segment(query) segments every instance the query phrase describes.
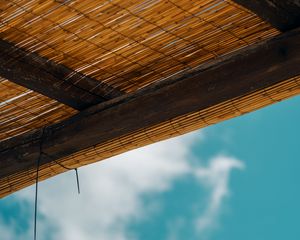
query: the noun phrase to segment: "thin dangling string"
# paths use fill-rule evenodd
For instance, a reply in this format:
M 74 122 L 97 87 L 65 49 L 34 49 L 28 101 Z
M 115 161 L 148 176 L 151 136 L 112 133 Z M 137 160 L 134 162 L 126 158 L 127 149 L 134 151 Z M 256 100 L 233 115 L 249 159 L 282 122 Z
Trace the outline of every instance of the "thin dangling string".
M 67 170 L 74 170 L 75 172 L 76 179 L 77 185 L 78 194 L 80 194 L 80 187 L 79 180 L 78 169 L 76 168 L 70 168 L 65 166 L 61 163 L 57 161 L 50 156 L 49 155 L 49 154 L 42 152 L 40 153 L 44 155 L 47 157 L 58 165 L 62 167 Z
M 80 189 L 79 180 L 78 171 L 76 167 L 75 170 L 77 183 L 78 194 L 80 194 Z
M 40 143 L 39 148 L 39 155 L 37 161 L 36 175 L 35 190 L 35 196 L 34 213 L 34 240 L 36 240 L 37 234 L 37 212 L 38 194 L 38 186 L 39 172 L 40 164 L 42 149 L 42 144 L 44 132 L 44 128 L 43 127 L 42 131 Z
M 44 128 L 43 127 L 42 131 L 40 143 L 39 148 L 39 155 L 37 161 L 36 175 L 35 184 L 35 195 L 34 214 L 34 240 L 38 239 L 37 238 L 37 216 L 38 198 L 38 188 L 39 176 L 40 162 L 42 155 L 45 155 L 57 164 L 67 170 L 75 170 L 76 179 L 77 185 L 78 194 L 80 194 L 80 187 L 79 180 L 78 169 L 76 168 L 69 168 L 60 163 L 53 159 L 47 154 L 42 151 L 42 144 L 44 132 Z

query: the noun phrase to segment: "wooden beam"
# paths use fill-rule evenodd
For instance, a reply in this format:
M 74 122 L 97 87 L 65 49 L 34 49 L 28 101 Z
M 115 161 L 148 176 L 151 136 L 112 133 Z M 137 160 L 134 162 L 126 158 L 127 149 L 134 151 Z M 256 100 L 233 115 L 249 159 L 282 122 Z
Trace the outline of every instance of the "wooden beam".
M 5 181 L 6 177 L 25 172 L 36 167 L 36 162 L 40 153 L 40 149 L 47 154 L 40 157 L 42 166 L 54 160 L 67 156 L 80 150 L 124 136 L 136 131 L 149 128 L 169 120 L 215 106 L 224 102 L 244 96 L 280 83 L 287 79 L 300 75 L 300 28 L 291 32 L 286 33 L 258 45 L 248 47 L 232 55 L 214 61 L 201 67 L 194 71 L 175 79 L 166 80 L 149 86 L 134 93 L 114 99 L 92 107 L 61 123 L 50 126 L 4 141 L 0 143 L 0 180 Z
M 234 0 L 236 3 L 241 5 L 250 10 L 256 14 L 264 20 L 268 22 L 273 26 L 283 32 L 294 29 L 300 27 L 300 0 Z
M 123 93 L 104 83 L 88 77 L 82 74 L 42 57 L 37 54 L 29 52 L 17 47 L 13 44 L 0 39 L 0 76 L 1 76 L 13 82 L 33 90 L 58 101 L 76 109 L 81 110 L 104 101 L 122 95 Z

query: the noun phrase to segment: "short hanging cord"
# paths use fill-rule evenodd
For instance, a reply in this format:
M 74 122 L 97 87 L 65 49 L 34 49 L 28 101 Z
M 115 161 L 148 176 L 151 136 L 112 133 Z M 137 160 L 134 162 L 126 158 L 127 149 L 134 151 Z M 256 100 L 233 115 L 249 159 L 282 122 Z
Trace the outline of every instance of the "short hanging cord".
M 78 194 L 80 194 L 80 186 L 79 182 L 78 169 L 76 168 L 70 168 L 65 166 L 61 163 L 57 162 L 57 161 L 47 154 L 43 152 L 40 152 L 43 154 L 53 161 L 60 166 L 67 170 L 73 170 L 75 171 L 77 186 Z
M 80 190 L 79 179 L 78 172 L 77 168 L 75 168 L 76 176 L 77 184 L 78 194 L 80 194 Z

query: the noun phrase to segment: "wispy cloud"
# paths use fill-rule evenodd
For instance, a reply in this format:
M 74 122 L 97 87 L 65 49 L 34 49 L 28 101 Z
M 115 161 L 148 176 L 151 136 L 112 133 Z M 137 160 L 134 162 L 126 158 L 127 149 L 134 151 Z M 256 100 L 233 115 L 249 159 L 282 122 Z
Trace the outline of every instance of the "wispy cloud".
M 228 188 L 230 172 L 234 169 L 244 169 L 244 164 L 240 161 L 234 158 L 220 155 L 214 158 L 210 161 L 209 166 L 205 168 L 201 167 L 195 170 L 195 176 L 198 178 L 199 182 L 208 188 L 210 192 L 210 195 L 208 199 L 206 209 L 196 221 L 196 225 L 199 232 L 204 232 L 210 230 L 214 228 L 221 210 L 222 204 L 225 197 L 229 195 L 229 186 Z
M 215 223 L 224 198 L 228 193 L 228 182 L 230 171 L 235 168 L 241 169 L 243 166 L 241 162 L 235 159 L 222 156 L 217 157 L 211 160 L 209 166 L 203 167 L 195 167 L 187 160 L 190 156 L 192 144 L 198 139 L 202 140 L 202 136 L 198 133 L 158 143 L 144 148 L 138 149 L 96 164 L 80 169 L 80 174 L 82 194 L 77 197 L 74 176 L 72 172 L 51 179 L 40 184 L 39 207 L 39 212 L 42 217 L 39 220 L 39 240 L 50 240 L 54 239 L 75 240 L 83 239 L 96 240 L 118 240 L 135 239 L 135 234 L 129 231 L 127 227 L 133 220 L 142 220 L 151 214 L 154 206 L 144 202 L 143 196 L 150 194 L 154 195 L 170 190 L 175 181 L 181 177 L 192 174 L 203 185 L 209 189 L 210 195 L 206 211 L 197 220 L 197 228 L 203 231 L 212 227 Z M 27 239 L 15 233 L 14 227 L 0 222 L 1 226 L 5 226 L 6 240 Z M 15 198 L 20 201 L 33 201 L 33 187 L 15 194 Z M 25 236 L 30 236 L 31 230 Z
M 15 235 L 14 231 L 16 228 L 13 223 L 10 223 L 9 225 L 6 223 L 1 219 L 0 222 L 0 232 L 1 236 L 3 239 L 7 239 L 10 240 L 15 239 L 16 236 Z

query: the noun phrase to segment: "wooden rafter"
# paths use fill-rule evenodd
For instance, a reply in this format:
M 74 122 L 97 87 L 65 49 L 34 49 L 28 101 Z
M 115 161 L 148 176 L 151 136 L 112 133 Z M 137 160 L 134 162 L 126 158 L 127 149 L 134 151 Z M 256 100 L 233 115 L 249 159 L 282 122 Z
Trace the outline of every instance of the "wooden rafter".
M 90 108 L 63 122 L 34 131 L 28 134 L 18 136 L 0 143 L 0 182 L 10 176 L 36 168 L 36 162 L 41 150 L 47 155 L 42 155 L 41 160 L 42 166 L 56 160 L 97 144 L 113 140 L 141 129 L 146 129 L 181 116 L 212 107 L 230 100 L 239 98 L 257 91 L 271 87 L 293 77 L 300 75 L 300 28 L 286 33 L 258 45 L 248 47 L 230 56 L 216 60 L 201 67 L 197 70 L 189 73 L 179 78 L 166 80 L 147 87 L 134 93 L 125 95 Z
M 123 93 L 106 84 L 86 76 L 70 69 L 65 66 L 53 62 L 40 56 L 37 54 L 29 52 L 17 47 L 13 44 L 3 40 L 0 40 L 0 76 L 1 76 L 13 82 L 40 93 L 76 109 L 81 110 L 109 99 L 122 95 Z
M 283 32 L 294 29 L 295 28 L 300 27 L 300 0 L 233 0 L 237 3 L 247 8 L 272 25 Z

